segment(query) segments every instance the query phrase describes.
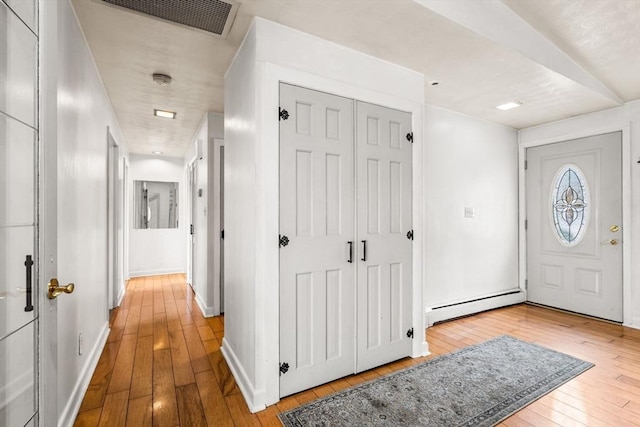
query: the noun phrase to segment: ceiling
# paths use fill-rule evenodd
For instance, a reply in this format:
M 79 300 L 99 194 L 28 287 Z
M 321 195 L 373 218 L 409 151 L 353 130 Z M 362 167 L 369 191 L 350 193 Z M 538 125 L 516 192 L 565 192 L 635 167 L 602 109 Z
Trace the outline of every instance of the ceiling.
M 146 154 L 160 150 L 167 156 L 182 157 L 206 111 L 224 112 L 224 75 L 254 16 L 262 17 L 423 73 L 426 77 L 425 95 L 426 103 L 519 129 L 617 106 L 640 97 L 640 0 L 241 0 L 235 21 L 226 38 L 136 13 L 96 0 L 71 0 L 90 47 L 131 153 Z M 151 73 L 171 74 L 172 85 L 159 86 L 152 82 Z M 178 112 L 175 120 L 153 117 L 153 108 Z M 494 107 L 509 101 L 522 102 L 522 107 L 502 112 Z

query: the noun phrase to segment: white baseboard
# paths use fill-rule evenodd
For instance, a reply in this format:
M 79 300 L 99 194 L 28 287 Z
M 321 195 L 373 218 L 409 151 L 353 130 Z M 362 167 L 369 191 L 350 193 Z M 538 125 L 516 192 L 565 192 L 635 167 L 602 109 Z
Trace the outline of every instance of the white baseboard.
M 134 277 L 151 276 L 169 274 L 179 274 L 177 273 L 185 274 L 184 269 L 182 268 L 165 268 L 167 269 L 144 270 L 134 271 L 130 271 L 129 277 Z
M 206 305 L 206 304 L 202 299 L 200 295 L 196 292 L 195 295 L 196 302 L 202 313 L 204 317 L 212 317 L 216 315 L 214 308 Z
M 494 295 L 469 301 L 459 302 L 441 307 L 427 308 L 425 312 L 425 316 L 427 327 L 431 327 L 434 323 L 459 317 L 473 314 L 488 310 L 524 302 L 526 298 L 525 293 L 518 288 L 512 291 L 508 291 L 502 294 Z
M 117 303 L 116 305 L 117 307 L 121 305 L 124 297 L 126 293 L 126 288 L 125 284 L 122 284 L 119 290 L 117 299 Z
M 72 427 L 74 423 L 81 405 L 84 396 L 108 338 L 110 332 L 108 320 L 104 325 L 98 336 L 96 342 L 88 356 L 74 387 L 70 397 L 62 413 L 59 418 L 58 427 Z
M 224 337 L 221 349 L 222 354 L 230 369 L 252 414 L 253 413 L 266 409 L 266 406 L 264 393 L 257 393 L 246 374 L 229 343 Z

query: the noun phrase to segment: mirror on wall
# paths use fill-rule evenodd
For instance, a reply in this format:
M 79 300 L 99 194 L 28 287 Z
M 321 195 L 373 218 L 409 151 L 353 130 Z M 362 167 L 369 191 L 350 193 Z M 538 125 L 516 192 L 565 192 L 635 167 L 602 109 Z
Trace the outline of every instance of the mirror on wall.
M 137 229 L 153 229 L 174 228 L 178 227 L 178 182 L 142 181 L 136 180 L 134 183 L 134 227 Z

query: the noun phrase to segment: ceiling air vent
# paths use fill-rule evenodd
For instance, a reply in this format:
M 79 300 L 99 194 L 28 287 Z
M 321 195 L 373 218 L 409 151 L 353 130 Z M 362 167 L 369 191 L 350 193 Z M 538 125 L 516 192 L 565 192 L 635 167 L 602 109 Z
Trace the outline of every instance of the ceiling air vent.
M 238 3 L 231 1 L 209 0 L 102 0 L 106 3 L 126 8 L 130 10 L 166 20 L 183 25 L 196 28 L 225 37 L 230 29 L 238 9 Z

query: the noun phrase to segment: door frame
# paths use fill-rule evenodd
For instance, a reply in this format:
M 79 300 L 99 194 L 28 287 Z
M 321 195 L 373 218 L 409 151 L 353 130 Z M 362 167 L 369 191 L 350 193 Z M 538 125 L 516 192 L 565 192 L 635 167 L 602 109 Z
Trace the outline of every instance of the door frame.
M 107 278 L 107 309 L 110 310 L 120 305 L 125 292 L 123 267 L 122 262 L 124 247 L 123 207 L 125 203 L 123 198 L 122 179 L 120 165 L 121 153 L 119 144 L 113 136 L 109 126 L 107 126 L 107 175 L 106 179 L 107 185 Z
M 254 412 L 279 401 L 279 278 L 279 247 L 277 242 L 279 226 L 279 121 L 273 119 L 279 107 L 279 93 L 280 83 L 287 83 L 412 113 L 413 150 L 412 161 L 412 223 L 415 235 L 412 257 L 412 325 L 416 333 L 413 341 L 411 356 L 418 357 L 430 354 L 425 334 L 425 303 L 423 299 L 423 251 L 425 236 L 423 205 L 425 184 L 423 171 L 424 159 L 424 101 L 377 91 L 343 81 L 272 63 L 265 62 L 262 69 L 265 75 L 260 79 L 261 95 L 256 105 L 260 122 L 255 128 L 261 129 L 260 142 L 256 144 L 256 158 L 262 159 L 257 166 L 256 215 L 261 218 L 259 231 L 256 236 L 256 269 L 261 272 L 263 285 L 256 287 L 255 298 L 255 336 L 259 338 L 260 345 L 256 349 L 255 383 L 251 384 L 241 367 L 236 355 L 223 344 L 222 351 L 249 405 L 250 410 Z
M 37 289 L 35 303 L 38 314 L 37 329 L 37 345 L 38 425 L 43 426 L 50 424 L 52 420 L 57 424 L 61 415 L 58 411 L 58 355 L 57 299 L 48 300 L 46 287 L 50 278 L 57 277 L 58 256 L 57 251 L 57 154 L 57 121 L 58 9 L 58 3 L 42 0 L 38 2 L 39 38 L 39 124 L 37 149 L 39 178 L 37 199 L 39 216 L 37 247 Z
M 527 264 L 527 236 L 525 226 L 525 220 L 527 216 L 526 195 L 526 184 L 525 163 L 527 149 L 535 147 L 598 135 L 622 131 L 622 220 L 623 258 L 622 274 L 623 278 L 623 300 L 622 304 L 623 316 L 623 325 L 630 326 L 633 322 L 631 272 L 631 249 L 632 239 L 631 204 L 632 200 L 631 181 L 631 123 L 626 121 L 609 125 L 583 129 L 579 131 L 562 133 L 555 136 L 522 143 L 519 136 L 519 151 L 518 155 L 519 185 L 519 286 L 526 294 Z

